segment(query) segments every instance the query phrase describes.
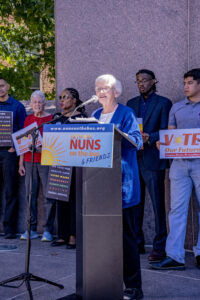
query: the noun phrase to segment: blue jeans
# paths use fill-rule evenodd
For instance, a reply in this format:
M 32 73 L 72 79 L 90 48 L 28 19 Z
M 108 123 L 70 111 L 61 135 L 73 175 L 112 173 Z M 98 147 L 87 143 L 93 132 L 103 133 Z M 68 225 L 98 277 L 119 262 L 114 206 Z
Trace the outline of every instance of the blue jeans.
M 48 176 L 49 169 L 48 166 L 43 166 L 39 163 L 34 163 L 33 166 L 33 179 L 32 192 L 31 213 L 31 230 L 36 231 L 37 229 L 37 200 L 39 192 L 40 182 L 42 183 L 42 188 L 44 200 L 44 231 L 47 231 L 53 234 L 55 215 L 56 208 L 55 204 L 55 200 L 47 198 L 46 197 L 46 192 Z M 26 195 L 27 202 L 29 199 L 30 182 L 31 170 L 31 163 L 27 162 L 25 162 L 26 175 L 25 179 Z
M 177 261 L 184 264 L 185 252 L 184 245 L 186 232 L 187 220 L 190 199 L 192 191 L 193 186 L 194 186 L 197 199 L 200 207 L 200 159 L 178 159 L 173 161 L 171 166 L 169 175 L 171 183 L 171 209 L 169 215 L 169 226 L 170 230 L 169 234 L 167 238 L 166 247 L 166 252 L 168 256 Z M 195 256 L 200 255 L 200 229 L 199 231 L 197 245 L 193 248 L 194 250 Z M 200 223 L 200 212 L 198 213 L 199 219 L 199 225 Z
M 165 207 L 165 186 L 164 182 L 165 178 L 165 170 L 156 170 L 156 171 L 145 168 L 145 166 L 142 157 L 138 161 L 140 175 L 141 197 L 141 201 L 138 205 L 134 206 L 134 229 L 136 234 L 137 240 L 138 245 L 144 245 L 145 241 L 144 240 L 144 236 L 142 227 L 143 225 L 144 210 L 145 200 L 145 188 L 147 187 L 151 200 L 153 208 L 155 219 L 155 236 L 153 242 L 153 249 L 157 251 L 165 251 L 166 240 L 167 236 L 166 220 Z

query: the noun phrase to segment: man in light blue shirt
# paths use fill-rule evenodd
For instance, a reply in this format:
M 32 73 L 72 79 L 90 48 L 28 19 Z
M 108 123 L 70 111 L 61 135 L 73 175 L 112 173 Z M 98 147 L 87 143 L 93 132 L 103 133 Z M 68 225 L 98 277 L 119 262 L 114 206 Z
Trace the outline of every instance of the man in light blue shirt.
M 167 238 L 166 245 L 166 251 L 167 257 L 160 262 L 156 263 L 152 263 L 152 268 L 163 270 L 177 269 L 182 270 L 185 268 L 185 251 L 184 246 L 190 197 L 191 197 L 192 189 L 194 187 L 197 199 L 200 206 L 200 158 L 196 158 L 192 159 L 174 159 L 170 168 L 171 209 L 169 215 L 169 225 L 170 231 Z M 187 98 L 177 103 L 172 106 L 169 117 L 168 129 L 200 128 L 200 69 L 194 69 L 184 74 L 184 92 Z M 193 248 L 196 259 L 196 264 L 199 269 L 200 267 L 200 226 L 197 243 Z M 199 213 L 199 225 L 200 223 L 200 211 Z

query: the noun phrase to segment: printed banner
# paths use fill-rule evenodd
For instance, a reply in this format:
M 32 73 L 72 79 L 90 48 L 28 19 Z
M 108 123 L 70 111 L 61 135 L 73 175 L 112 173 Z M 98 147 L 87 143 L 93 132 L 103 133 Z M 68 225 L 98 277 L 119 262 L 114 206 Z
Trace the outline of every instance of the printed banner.
M 49 169 L 48 179 L 46 197 L 58 200 L 65 201 L 69 201 L 69 197 L 70 191 L 71 181 L 72 167 L 55 166 L 51 166 Z
M 13 128 L 13 112 L 7 111 L 0 111 L 0 147 L 6 147 L 13 146 L 12 136 Z
M 184 129 L 164 130 L 160 130 L 160 143 L 161 141 L 160 150 L 160 158 L 168 159 L 171 158 L 175 159 L 186 158 L 200 158 L 200 129 L 196 128 L 192 129 Z
M 49 124 L 44 126 L 43 135 L 42 155 L 41 164 L 44 165 L 54 165 L 89 167 L 97 167 L 112 168 L 113 147 L 114 129 L 114 124 L 66 124 L 56 125 Z
M 13 140 L 17 155 L 20 155 L 29 151 L 30 151 L 30 147 L 32 144 L 32 138 L 31 134 L 38 126 L 37 127 L 37 122 L 35 122 L 30 125 L 12 134 L 12 136 Z M 38 136 L 36 140 L 36 148 L 42 145 L 42 139 L 39 129 L 38 132 Z
M 143 118 L 137 118 L 137 121 L 139 125 L 140 132 L 143 133 Z

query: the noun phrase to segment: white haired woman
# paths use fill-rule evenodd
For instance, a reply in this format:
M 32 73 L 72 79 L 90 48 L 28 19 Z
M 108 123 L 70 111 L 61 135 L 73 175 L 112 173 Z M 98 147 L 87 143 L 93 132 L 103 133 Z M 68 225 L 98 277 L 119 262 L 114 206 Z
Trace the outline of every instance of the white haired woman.
M 122 89 L 120 81 L 116 79 L 113 75 L 107 74 L 98 77 L 95 82 L 95 90 L 99 100 L 103 107 L 97 110 L 92 115 L 104 123 L 113 123 L 130 138 L 137 144 L 137 149 L 124 139 L 122 142 L 122 157 L 121 161 L 122 175 L 122 196 L 123 218 L 123 257 L 124 277 L 124 281 L 126 288 L 124 292 L 124 299 L 139 299 L 143 298 L 142 286 L 141 279 L 140 260 L 135 233 L 134 234 L 133 211 L 134 206 L 138 204 L 140 200 L 140 192 L 139 177 L 136 154 L 136 150 L 141 148 L 142 144 L 142 138 L 137 121 L 132 110 L 128 107 L 116 102 L 116 98 L 121 95 Z
M 31 212 L 31 231 L 30 235 L 31 239 L 38 238 L 37 227 L 37 200 L 39 192 L 40 182 L 42 183 L 43 194 L 44 200 L 44 232 L 41 240 L 49 242 L 53 240 L 53 232 L 55 216 L 55 201 L 51 199 L 46 198 L 46 191 L 48 175 L 49 167 L 41 165 L 41 154 L 40 150 L 34 154 L 33 175 L 32 193 Z M 33 110 L 33 114 L 27 116 L 24 123 L 24 127 L 26 127 L 35 122 L 36 122 L 39 127 L 42 124 L 51 120 L 53 116 L 50 114 L 44 111 L 45 105 L 45 95 L 39 90 L 37 90 L 32 93 L 30 100 L 30 105 Z M 27 203 L 29 198 L 30 181 L 31 171 L 31 162 L 32 152 L 28 151 L 23 155 L 20 156 L 19 169 L 19 173 L 21 176 L 25 176 L 25 181 L 26 197 Z M 27 231 L 21 235 L 20 239 L 25 240 L 27 239 Z M 41 135 L 43 130 L 41 126 L 40 131 Z

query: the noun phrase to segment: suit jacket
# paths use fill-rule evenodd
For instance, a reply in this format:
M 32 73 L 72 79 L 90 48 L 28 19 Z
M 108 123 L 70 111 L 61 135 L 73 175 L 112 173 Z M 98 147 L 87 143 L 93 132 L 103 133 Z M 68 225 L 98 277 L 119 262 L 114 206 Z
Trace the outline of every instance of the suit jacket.
M 143 120 L 143 132 L 148 133 L 149 135 L 149 142 L 144 144 L 144 150 L 138 151 L 138 160 L 143 159 L 144 167 L 151 170 L 160 170 L 164 169 L 168 167 L 168 160 L 163 159 L 159 159 L 159 152 L 156 147 L 156 143 L 159 139 L 159 129 L 167 129 L 168 125 L 168 120 L 169 114 L 170 108 L 171 110 L 172 103 L 169 99 L 158 95 L 154 93 L 152 100 L 149 104 L 148 109 Z M 139 106 L 141 97 L 139 96 L 129 100 L 126 105 L 132 108 L 135 113 L 136 117 L 139 117 Z

